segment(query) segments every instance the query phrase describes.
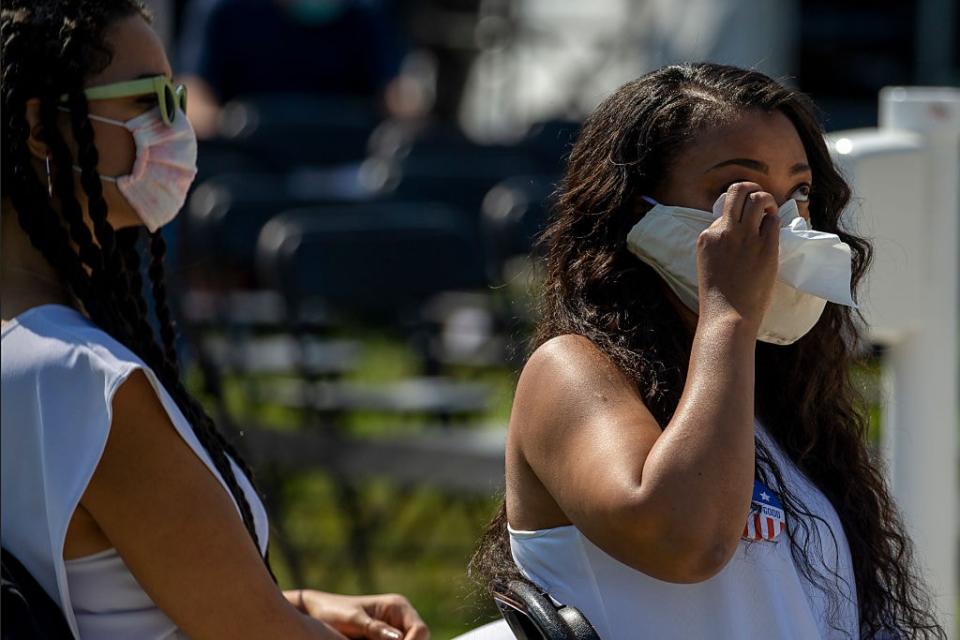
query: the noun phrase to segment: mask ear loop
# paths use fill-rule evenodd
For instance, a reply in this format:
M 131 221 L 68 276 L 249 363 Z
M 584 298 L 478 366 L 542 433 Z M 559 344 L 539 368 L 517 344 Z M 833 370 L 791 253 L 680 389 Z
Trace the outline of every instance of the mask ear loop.
M 48 194 L 51 199 L 53 198 L 53 186 L 51 174 L 50 161 L 50 157 L 49 152 L 45 157 L 45 165 L 47 182 L 48 190 Z

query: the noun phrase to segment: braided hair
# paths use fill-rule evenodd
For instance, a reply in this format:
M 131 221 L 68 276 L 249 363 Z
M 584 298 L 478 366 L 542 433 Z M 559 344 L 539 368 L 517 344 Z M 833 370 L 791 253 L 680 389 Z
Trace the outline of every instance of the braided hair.
M 150 17 L 140 0 L 6 0 L 0 16 L 0 39 L 2 46 L 3 165 L 1 186 L 27 236 L 58 274 L 92 321 L 144 360 L 173 398 L 231 492 L 253 543 L 260 549 L 251 508 L 238 482 L 234 466 L 253 483 L 252 472 L 200 404 L 184 387 L 177 360 L 175 327 L 168 302 L 163 262 L 167 246 L 159 232 L 150 233 L 149 281 L 159 328 L 159 339 L 150 323 L 141 268 L 140 229 L 114 230 L 107 218 L 108 212 L 97 167 L 99 158 L 83 88 L 88 78 L 108 67 L 114 55 L 105 40 L 106 29 L 119 19 L 138 15 L 149 22 Z M 27 142 L 31 131 L 24 112 L 27 100 L 38 98 L 43 140 L 48 146 L 53 195 L 61 206 L 55 210 L 46 188 L 33 166 Z M 71 129 L 78 150 L 75 159 L 58 126 L 60 96 L 67 94 Z M 86 199 L 89 225 L 75 193 L 73 165 L 80 167 L 80 182 Z

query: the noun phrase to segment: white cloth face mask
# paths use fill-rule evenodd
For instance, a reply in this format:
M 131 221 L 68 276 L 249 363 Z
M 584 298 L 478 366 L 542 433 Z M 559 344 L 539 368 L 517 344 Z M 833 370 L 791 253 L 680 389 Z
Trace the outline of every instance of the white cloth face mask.
M 161 119 L 159 106 L 125 122 L 90 114 L 91 119 L 125 128 L 132 132 L 136 147 L 136 157 L 130 175 L 116 177 L 100 176 L 103 181 L 114 182 L 149 230 L 153 232 L 174 219 L 184 204 L 190 187 L 197 173 L 197 141 L 195 133 L 185 114 L 178 108 L 172 126 L 167 126 Z
M 835 234 L 812 230 L 806 220 L 799 215 L 796 201 L 790 198 L 779 207 L 778 216 L 781 222 L 777 279 L 773 288 L 770 305 L 762 320 L 757 340 L 780 345 L 792 344 L 812 329 L 821 316 L 827 301 L 856 308 L 850 288 L 852 267 L 850 247 Z M 699 235 L 722 215 L 726 194 L 722 194 L 714 204 L 712 212 L 677 206 L 667 206 L 645 197 L 654 207 L 628 232 L 627 243 L 629 250 L 658 273 L 683 303 L 695 313 L 699 313 L 696 245 Z

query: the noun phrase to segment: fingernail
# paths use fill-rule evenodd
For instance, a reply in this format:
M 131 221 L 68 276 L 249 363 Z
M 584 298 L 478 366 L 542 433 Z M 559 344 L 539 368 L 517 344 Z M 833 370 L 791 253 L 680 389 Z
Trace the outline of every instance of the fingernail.
M 394 629 L 385 629 L 382 631 L 382 635 L 385 640 L 402 640 L 402 634 L 398 631 Z

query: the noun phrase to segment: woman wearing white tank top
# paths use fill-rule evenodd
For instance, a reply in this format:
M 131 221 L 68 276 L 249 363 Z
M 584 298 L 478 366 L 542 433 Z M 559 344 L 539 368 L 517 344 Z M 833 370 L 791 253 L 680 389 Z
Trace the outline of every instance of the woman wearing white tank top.
M 399 595 L 342 596 L 305 589 L 281 592 L 268 566 L 266 513 L 242 461 L 184 386 L 178 368 L 163 272 L 164 241 L 157 229 L 177 215 L 196 172 L 196 137 L 184 114 L 186 95 L 170 83 L 171 67 L 140 0 L 9 0 L 2 8 L 3 178 L 0 314 L 3 320 L 2 542 L 60 607 L 73 634 L 86 639 L 237 638 L 426 640 L 430 635 L 411 604 Z M 157 337 L 148 322 L 136 239 L 143 225 L 150 231 L 150 289 L 161 328 Z
M 850 191 L 831 162 L 809 99 L 759 73 L 710 63 L 664 67 L 622 87 L 587 119 L 573 148 L 549 225 L 541 237 L 546 263 L 539 324 L 531 353 L 518 382 L 507 439 L 505 500 L 472 561 L 472 573 L 488 586 L 515 578 L 531 581 L 558 601 L 581 608 L 605 640 L 678 639 L 945 637 L 931 612 L 890 494 L 865 442 L 868 412 L 849 375 L 860 353 L 859 330 L 846 286 L 855 291 L 869 264 L 870 246 L 838 225 Z M 805 255 L 806 284 L 789 280 L 788 247 Z M 822 266 L 846 255 L 832 277 Z M 808 291 L 839 290 L 834 298 Z

